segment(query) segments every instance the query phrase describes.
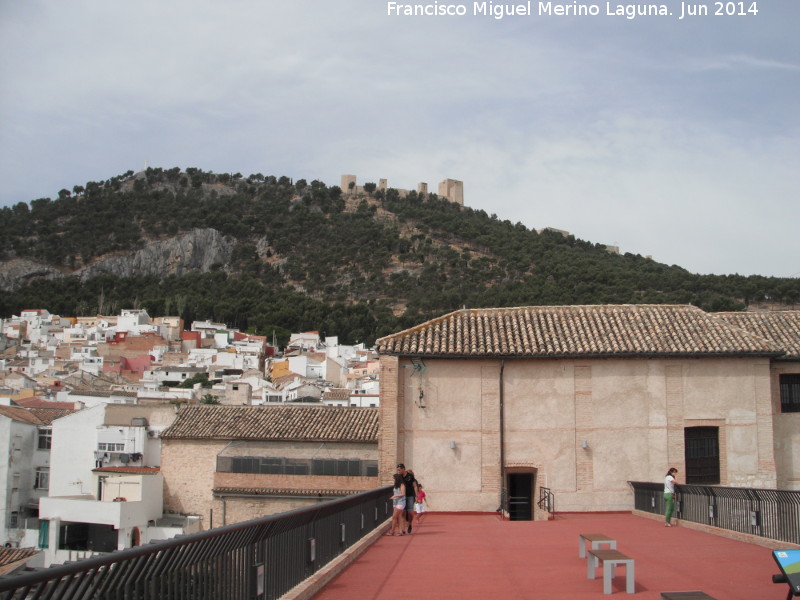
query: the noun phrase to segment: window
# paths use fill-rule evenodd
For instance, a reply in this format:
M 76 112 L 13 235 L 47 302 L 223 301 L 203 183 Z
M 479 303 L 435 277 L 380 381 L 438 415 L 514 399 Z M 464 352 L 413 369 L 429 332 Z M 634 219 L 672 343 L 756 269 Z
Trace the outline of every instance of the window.
M 46 428 L 38 428 L 38 449 L 51 449 L 52 439 L 52 429 L 48 427 Z
M 232 457 L 218 456 L 217 461 L 217 472 L 292 475 L 356 476 L 378 476 L 377 461 L 371 460 L 347 459 L 315 459 L 272 457 L 254 457 L 250 456 Z
M 98 443 L 98 450 L 108 452 L 124 452 L 125 447 L 124 443 L 104 443 L 100 442 L 102 443 Z
M 34 489 L 41 490 L 45 490 L 49 489 L 49 468 L 44 467 L 40 467 L 36 469 L 35 476 Z
M 800 412 L 800 374 L 784 374 L 780 376 L 780 387 L 781 409 L 782 413 Z
M 720 484 L 719 427 L 704 426 L 706 427 L 690 427 L 684 429 L 685 444 L 686 484 Z

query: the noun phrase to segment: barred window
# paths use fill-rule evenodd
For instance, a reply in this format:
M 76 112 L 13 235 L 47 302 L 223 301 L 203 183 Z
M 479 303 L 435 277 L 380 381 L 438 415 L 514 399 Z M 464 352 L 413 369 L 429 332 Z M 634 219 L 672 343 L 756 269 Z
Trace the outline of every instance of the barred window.
M 800 374 L 784 374 L 780 376 L 780 387 L 781 409 L 782 413 L 800 412 Z

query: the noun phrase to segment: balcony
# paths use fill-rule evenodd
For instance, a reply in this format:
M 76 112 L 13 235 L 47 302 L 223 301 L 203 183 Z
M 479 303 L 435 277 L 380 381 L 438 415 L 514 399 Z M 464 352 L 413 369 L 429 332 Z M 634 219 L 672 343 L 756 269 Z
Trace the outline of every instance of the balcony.
M 87 495 L 86 497 L 48 497 L 40 499 L 40 519 L 50 520 L 57 519 L 63 522 L 81 522 L 108 525 L 118 529 L 146 524 L 148 521 L 157 519 L 162 516 L 159 504 L 154 507 L 151 503 L 140 501 L 98 501 Z
M 665 528 L 661 517 L 642 513 L 599 513 L 559 514 L 547 521 L 507 521 L 494 514 L 428 514 L 409 536 L 386 537 L 390 488 L 383 488 L 318 505 L 93 558 L 73 564 L 0 580 L 0 598 L 107 598 L 118 597 L 187 599 L 380 600 L 392 600 L 419 593 L 431 598 L 498 600 L 506 598 L 554 600 L 604 598 L 602 578 L 587 580 L 585 559 L 578 558 L 578 537 L 580 533 L 603 532 L 617 540 L 617 548 L 635 560 L 635 597 L 644 600 L 659 600 L 661 592 L 702 590 L 717 600 L 748 600 L 786 597 L 786 584 L 773 585 L 771 576 L 778 571 L 769 548 L 798 548 L 796 544 L 736 534 L 740 539 L 720 536 L 701 529 L 708 526 L 679 521 L 677 527 Z M 611 587 L 614 594 L 625 594 L 621 568 Z

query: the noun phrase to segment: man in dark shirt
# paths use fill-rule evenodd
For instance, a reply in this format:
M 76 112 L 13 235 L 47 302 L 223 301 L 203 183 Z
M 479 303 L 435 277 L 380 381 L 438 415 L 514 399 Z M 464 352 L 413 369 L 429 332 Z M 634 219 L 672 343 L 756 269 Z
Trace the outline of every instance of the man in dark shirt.
M 397 471 L 404 480 L 406 499 L 405 514 L 408 525 L 408 533 L 412 533 L 412 524 L 414 513 L 414 505 L 418 489 L 416 480 L 412 472 L 408 471 L 403 463 L 399 463 L 397 466 Z

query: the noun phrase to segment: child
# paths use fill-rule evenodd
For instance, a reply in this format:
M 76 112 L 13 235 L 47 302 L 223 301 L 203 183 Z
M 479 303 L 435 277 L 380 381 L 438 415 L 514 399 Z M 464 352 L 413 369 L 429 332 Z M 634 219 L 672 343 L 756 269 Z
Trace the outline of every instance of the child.
M 426 511 L 425 505 L 427 504 L 427 495 L 423 488 L 422 484 L 418 482 L 418 490 L 415 503 L 415 511 L 417 515 L 417 523 L 420 524 L 422 523 L 423 517 Z

